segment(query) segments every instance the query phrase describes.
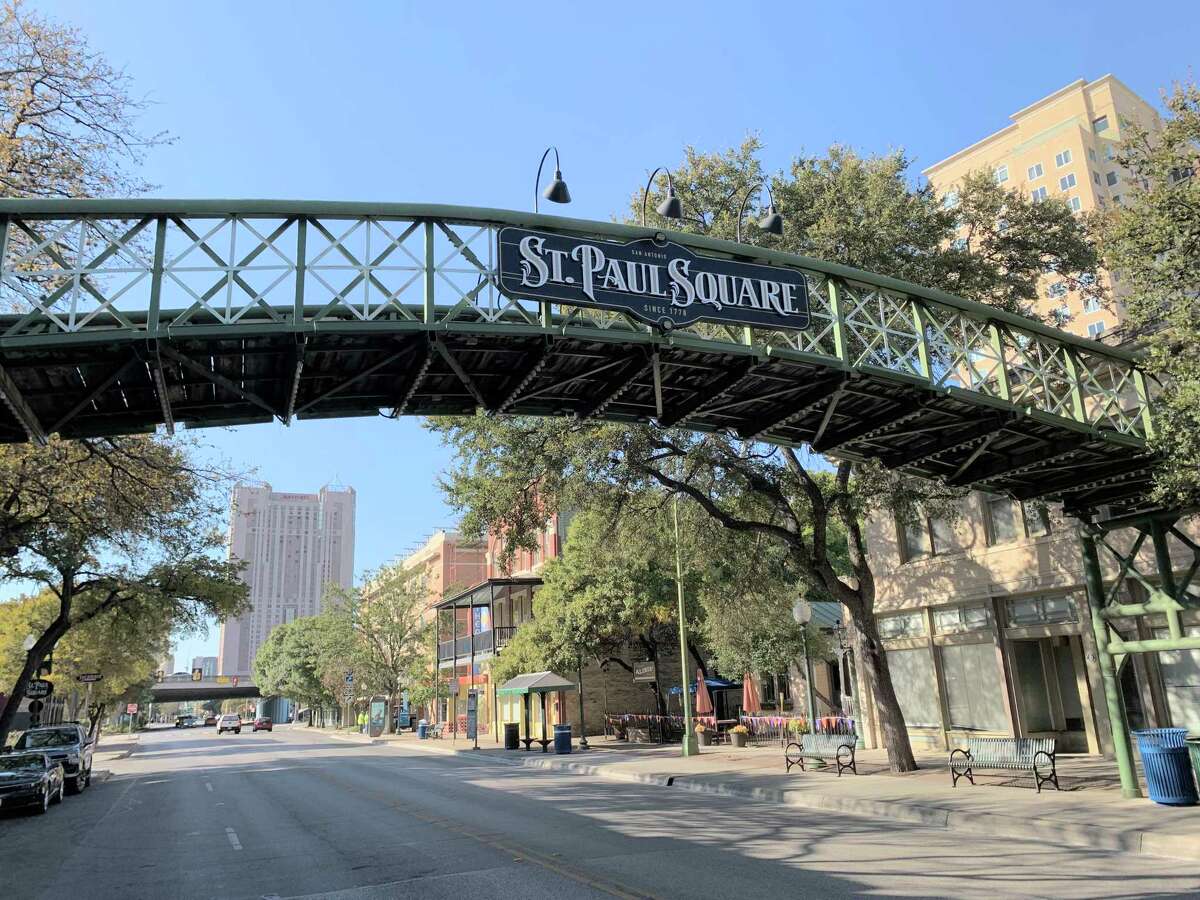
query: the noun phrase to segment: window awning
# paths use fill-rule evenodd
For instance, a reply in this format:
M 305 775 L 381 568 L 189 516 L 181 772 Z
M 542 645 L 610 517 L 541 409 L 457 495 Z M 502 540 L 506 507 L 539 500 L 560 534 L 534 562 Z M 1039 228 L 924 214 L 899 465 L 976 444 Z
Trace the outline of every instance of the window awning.
M 552 672 L 545 672 L 522 674 L 511 679 L 497 689 L 497 694 L 502 695 L 522 695 L 576 690 L 576 684 Z

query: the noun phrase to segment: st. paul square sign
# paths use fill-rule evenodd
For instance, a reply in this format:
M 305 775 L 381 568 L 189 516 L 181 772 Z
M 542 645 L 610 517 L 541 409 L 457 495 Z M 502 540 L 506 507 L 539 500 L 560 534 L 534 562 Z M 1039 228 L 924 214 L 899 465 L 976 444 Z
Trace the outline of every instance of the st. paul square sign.
M 801 271 L 700 256 L 682 245 L 645 238 L 622 244 L 590 240 L 505 226 L 498 235 L 500 288 L 512 295 L 620 311 L 665 330 L 703 320 L 722 323 L 801 329 L 809 325 L 808 287 Z

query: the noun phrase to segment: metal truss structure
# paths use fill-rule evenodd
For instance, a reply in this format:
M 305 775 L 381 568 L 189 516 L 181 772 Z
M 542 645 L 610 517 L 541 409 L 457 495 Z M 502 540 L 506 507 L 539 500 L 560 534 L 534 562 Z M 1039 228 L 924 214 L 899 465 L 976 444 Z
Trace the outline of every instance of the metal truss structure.
M 1193 584 L 1200 567 L 1200 546 L 1179 527 L 1186 514 L 1180 511 L 1161 511 L 1081 524 L 1079 532 L 1091 622 L 1097 646 L 1100 671 L 1123 793 L 1127 798 L 1140 796 L 1129 740 L 1129 729 L 1118 673 L 1131 654 L 1200 649 L 1200 637 L 1187 634 L 1180 614 L 1200 607 L 1200 591 Z M 1134 619 L 1143 619 L 1149 631 L 1164 629 L 1167 636 L 1127 640 L 1116 627 L 1119 621 L 1129 626 Z M 1100 558 L 1101 549 L 1116 566 L 1115 576 L 1105 585 Z M 1173 562 L 1172 543 L 1183 551 L 1174 555 L 1191 559 L 1182 567 Z M 1152 553 L 1142 557 L 1148 539 Z
M 1022 498 L 1059 499 L 1074 511 L 1137 501 L 1150 479 L 1150 391 L 1134 356 L 958 297 L 830 263 L 692 235 L 517 212 L 432 205 L 260 201 L 0 200 L 0 441 L 45 440 L 49 434 L 76 437 L 261 421 L 388 414 L 509 413 L 657 423 L 794 445 L 853 459 L 874 458 L 895 469 Z M 525 298 L 500 290 L 496 267 L 496 231 L 509 224 L 603 240 L 663 236 L 700 254 L 797 268 L 809 284 L 812 325 L 802 332 L 701 324 L 663 333 L 618 313 Z

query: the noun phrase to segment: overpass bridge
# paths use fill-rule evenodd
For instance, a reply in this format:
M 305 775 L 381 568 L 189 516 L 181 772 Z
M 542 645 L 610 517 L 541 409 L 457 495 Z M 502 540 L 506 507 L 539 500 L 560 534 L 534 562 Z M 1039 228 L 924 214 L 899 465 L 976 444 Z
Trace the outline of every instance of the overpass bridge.
M 250 676 L 215 676 L 194 681 L 191 675 L 181 674 L 168 676 L 157 682 L 150 688 L 153 701 L 157 703 L 244 698 L 259 698 L 261 694 Z

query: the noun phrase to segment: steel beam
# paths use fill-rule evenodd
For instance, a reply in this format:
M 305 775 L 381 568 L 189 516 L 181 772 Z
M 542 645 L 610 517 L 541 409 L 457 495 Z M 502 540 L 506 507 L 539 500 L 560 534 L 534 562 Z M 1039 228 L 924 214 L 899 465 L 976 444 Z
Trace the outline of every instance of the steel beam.
M 1039 448 L 1012 455 L 998 455 L 997 461 L 983 468 L 969 471 L 958 477 L 947 480 L 947 484 L 953 487 L 961 487 L 976 483 L 985 483 L 997 478 L 1012 477 L 1026 473 L 1030 470 L 1052 466 L 1060 460 L 1076 453 L 1092 441 L 1091 436 L 1077 436 L 1069 439 L 1050 442 L 1045 440 Z
M 923 399 L 901 401 L 892 408 L 878 416 L 871 416 L 853 427 L 827 434 L 820 444 L 812 443 L 813 450 L 818 453 L 830 453 L 847 444 L 875 436 L 908 421 L 924 412 L 929 405 L 929 401 Z
M 0 364 L 0 397 L 24 430 L 29 440 L 39 446 L 45 446 L 48 442 L 48 438 L 37 417 L 25 399 L 8 371 Z
M 256 394 L 244 388 L 225 376 L 210 369 L 198 362 L 166 346 L 159 348 L 162 355 L 200 375 L 210 382 L 263 409 L 274 417 L 279 415 L 278 411 L 265 400 Z
M 474 398 L 478 406 L 486 412 L 491 412 L 491 406 L 477 385 L 457 359 L 453 355 L 445 344 L 439 339 L 435 339 L 433 343 L 435 348 L 447 363 L 453 372 L 463 384 Z
M 151 340 L 150 344 L 148 365 L 150 369 L 165 428 L 168 435 L 173 435 L 175 430 L 175 424 L 167 388 L 165 374 L 161 356 L 161 349 L 157 340 Z
M 399 349 L 368 367 L 346 378 L 296 409 L 296 415 L 303 413 L 314 406 L 335 395 L 361 380 L 374 374 L 399 359 L 412 354 L 415 348 L 411 343 L 403 348 Z
M 135 357 L 131 357 L 119 366 L 108 376 L 95 385 L 91 387 L 88 394 L 55 422 L 47 431 L 50 435 L 56 433 L 96 400 L 134 365 L 140 361 Z
M 906 452 L 881 456 L 881 460 L 887 468 L 902 468 L 915 465 L 980 444 L 984 450 L 992 440 L 1006 429 L 1013 420 L 1011 416 L 999 415 L 976 420 L 960 421 L 958 428 L 970 431 L 969 436 L 953 443 L 928 442 Z M 970 459 L 974 460 L 983 449 L 979 449 Z
M 549 340 L 543 340 L 526 365 L 513 379 L 514 386 L 499 403 L 496 408 L 496 412 L 503 413 L 514 404 L 522 394 L 536 379 L 552 358 L 554 353 L 553 347 Z
M 734 387 L 758 369 L 760 364 L 755 360 L 747 359 L 733 365 L 726 371 L 696 390 L 692 398 L 685 402 L 664 410 L 664 414 L 659 420 L 660 426 L 668 428 L 673 427 L 690 417 L 703 411 L 707 406 L 720 400 Z
M 748 422 L 737 429 L 738 436 L 745 440 L 755 440 L 761 435 L 790 423 L 825 402 L 832 402 L 833 397 L 848 380 L 843 372 L 816 381 L 800 397 L 785 404 L 780 408 Z
M 585 421 L 599 415 L 625 392 L 637 379 L 641 377 L 651 369 L 653 364 L 651 359 L 647 358 L 641 366 L 635 366 L 631 363 L 622 369 L 621 373 L 601 390 L 596 400 L 576 413 L 578 420 Z
M 295 407 L 301 382 L 301 377 L 305 363 L 305 354 L 307 342 L 307 336 L 298 334 L 291 348 L 291 384 L 289 392 L 283 421 L 284 425 L 290 425 L 295 412 Z M 301 237 L 300 244 L 302 249 L 305 241 Z M 299 306 L 300 311 L 299 315 L 302 316 L 302 306 Z M 300 226 L 303 230 L 303 220 Z

